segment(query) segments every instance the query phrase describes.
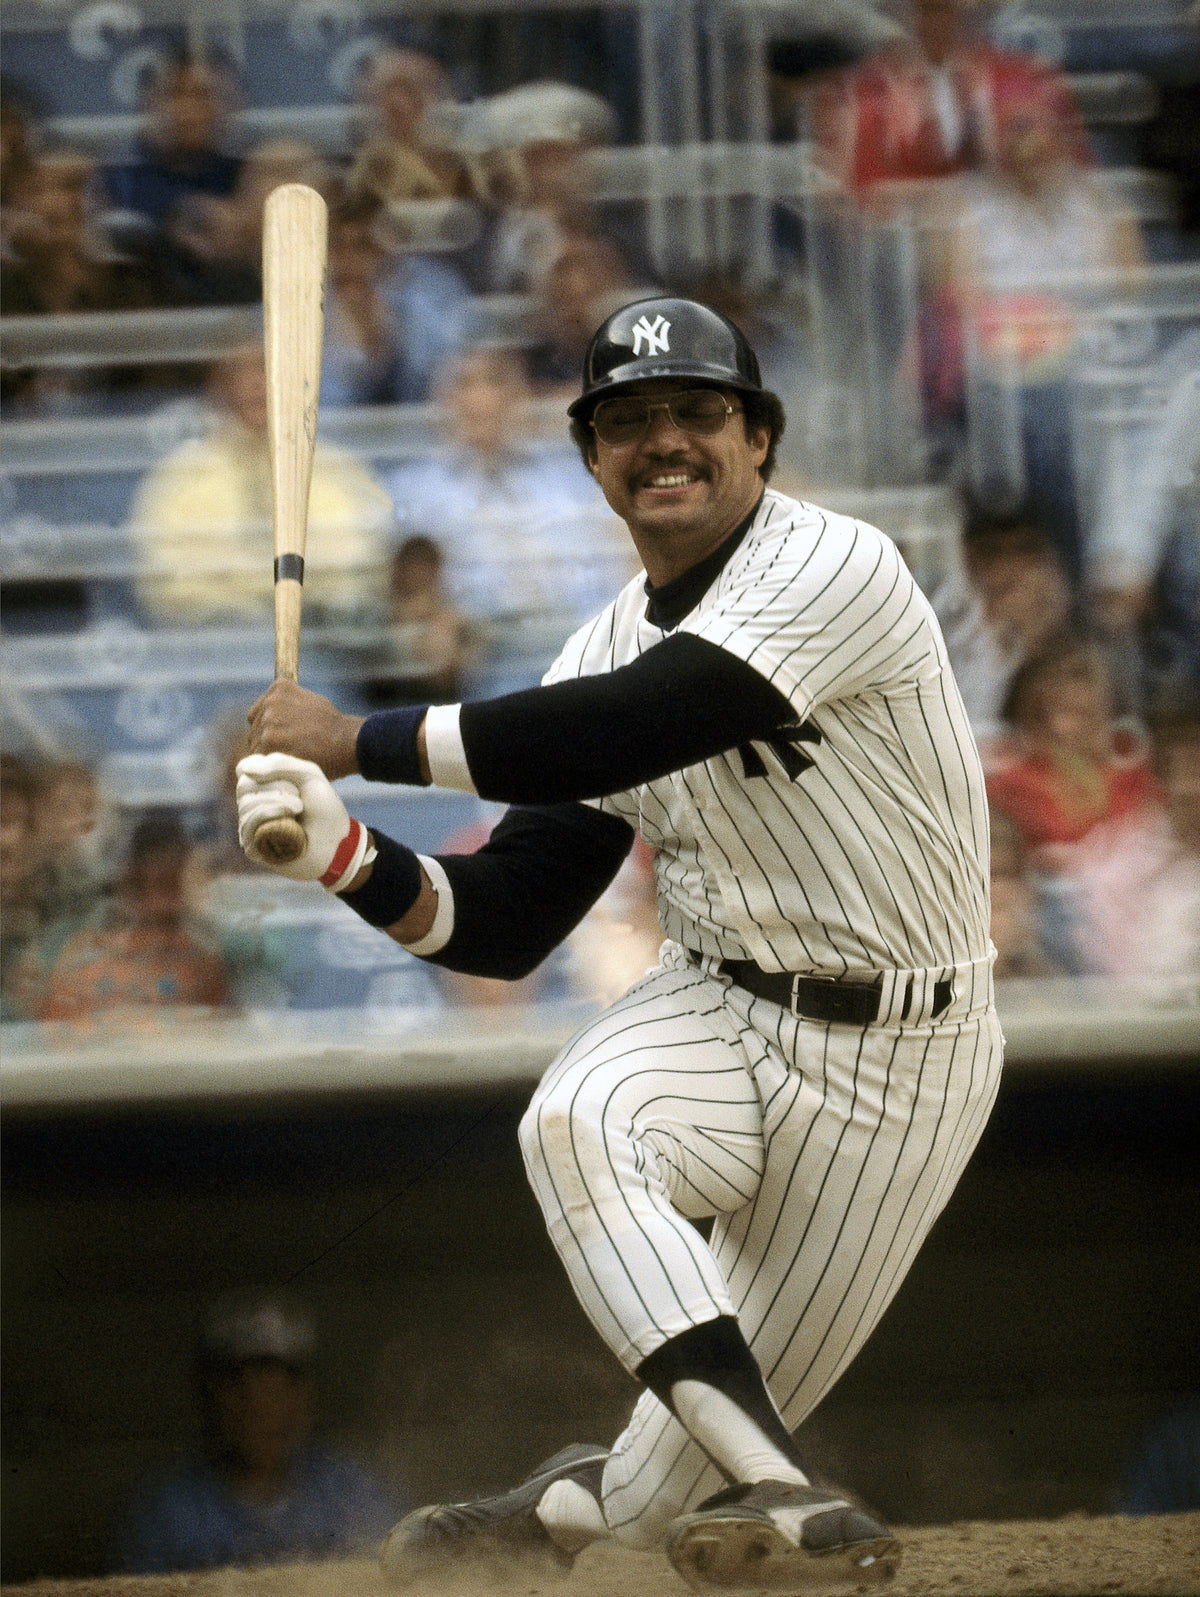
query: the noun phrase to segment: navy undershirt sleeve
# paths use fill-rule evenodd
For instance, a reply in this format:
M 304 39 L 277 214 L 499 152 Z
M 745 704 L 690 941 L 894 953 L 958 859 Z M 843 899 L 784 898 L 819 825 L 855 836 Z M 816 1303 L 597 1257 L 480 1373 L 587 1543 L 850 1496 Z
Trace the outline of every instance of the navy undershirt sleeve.
M 751 739 L 762 738 L 797 717 L 787 698 L 754 668 L 718 646 L 686 633 L 676 633 L 616 670 L 462 705 L 459 723 L 467 765 L 478 792 L 485 798 L 519 804 L 550 804 L 598 797 L 626 790 L 714 756 Z
M 627 821 L 575 803 L 543 807 L 520 807 L 507 810 L 481 849 L 470 855 L 437 855 L 454 892 L 455 928 L 448 942 L 431 960 L 450 969 L 476 975 L 515 979 L 528 974 L 575 928 L 612 881 L 633 844 L 634 831 Z

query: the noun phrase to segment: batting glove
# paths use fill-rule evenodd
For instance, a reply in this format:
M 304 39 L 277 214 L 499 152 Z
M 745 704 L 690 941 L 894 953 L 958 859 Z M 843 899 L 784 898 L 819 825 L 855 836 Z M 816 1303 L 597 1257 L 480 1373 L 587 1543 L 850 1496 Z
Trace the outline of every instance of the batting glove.
M 363 865 L 376 857 L 367 829 L 348 814 L 343 802 L 318 765 L 286 754 L 248 755 L 237 764 L 238 834 L 242 848 L 250 860 L 295 880 L 316 881 L 334 893 L 347 888 Z M 254 838 L 261 823 L 286 816 L 300 821 L 308 844 L 299 859 L 279 864 L 257 850 Z

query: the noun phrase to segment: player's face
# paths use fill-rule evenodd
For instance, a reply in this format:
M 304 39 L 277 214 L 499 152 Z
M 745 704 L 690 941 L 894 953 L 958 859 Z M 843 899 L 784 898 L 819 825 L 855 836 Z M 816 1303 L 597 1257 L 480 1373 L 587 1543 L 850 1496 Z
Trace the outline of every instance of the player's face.
M 748 434 L 738 392 L 720 390 L 734 409 L 718 432 L 701 434 L 678 425 L 665 404 L 655 404 L 640 435 L 627 442 L 609 443 L 592 432 L 591 467 L 611 507 L 626 522 L 652 582 L 659 584 L 690 568 L 719 545 L 752 508 L 763 487 L 759 471 L 769 445 L 769 430 L 763 427 Z M 650 381 L 622 390 L 622 398 L 640 395 L 653 402 L 697 386 L 694 381 L 671 379 Z

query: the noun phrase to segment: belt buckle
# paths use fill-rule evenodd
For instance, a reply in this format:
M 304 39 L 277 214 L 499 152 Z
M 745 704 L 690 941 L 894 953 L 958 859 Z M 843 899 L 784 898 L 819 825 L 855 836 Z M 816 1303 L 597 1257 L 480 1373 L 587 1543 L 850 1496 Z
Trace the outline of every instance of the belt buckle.
M 882 990 L 882 976 L 877 976 L 872 980 L 857 980 L 816 973 L 795 975 L 793 979 L 791 1009 L 796 1018 L 818 1018 L 853 1025 L 870 1025 L 877 1019 L 879 998 Z M 799 1008 L 799 990 L 801 981 L 808 985 L 816 984 L 828 989 L 833 1000 L 826 1015 L 815 1017 L 808 1015 Z M 871 998 L 874 998 L 874 1008 L 869 1016 L 865 1012 Z
M 817 984 L 833 989 L 846 986 L 841 979 L 834 975 L 795 973 L 792 978 L 790 1010 L 795 1018 L 814 1018 L 799 1008 L 799 993 L 801 981 L 807 986 Z

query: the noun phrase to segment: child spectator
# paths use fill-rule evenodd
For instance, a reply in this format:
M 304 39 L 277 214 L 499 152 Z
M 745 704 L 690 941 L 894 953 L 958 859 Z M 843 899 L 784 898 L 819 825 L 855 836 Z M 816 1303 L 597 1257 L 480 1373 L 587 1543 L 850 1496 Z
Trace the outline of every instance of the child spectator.
M 443 551 L 433 539 L 417 533 L 404 540 L 392 557 L 389 582 L 388 661 L 374 666 L 364 686 L 365 700 L 375 708 L 402 702 L 457 702 L 463 696 L 462 683 L 479 650 L 477 629 L 450 599 L 443 584 Z
M 178 1006 L 217 1008 L 227 1002 L 228 978 L 222 957 L 200 941 L 190 924 L 188 874 L 193 849 L 185 827 L 172 812 L 148 813 L 134 828 L 114 902 L 66 940 L 48 973 L 39 1012 L 40 1019 L 81 1021 L 105 1012 L 128 1018 Z
M 1125 844 L 1131 823 L 1161 807 L 1162 791 L 1153 769 L 1148 743 L 1137 729 L 1114 721 L 1111 680 L 1103 654 L 1093 641 L 1068 630 L 1049 642 L 1016 673 L 1004 712 L 1013 734 L 990 750 L 987 765 L 989 803 L 1017 823 L 1027 848 L 1031 868 L 1040 875 L 1046 943 L 1055 957 L 1076 974 L 1096 968 L 1087 926 L 1081 872 L 1082 860 L 1101 850 L 1113 875 L 1133 892 L 1138 871 Z
M 1015 737 L 995 750 L 988 778 L 989 800 L 1017 820 L 1040 868 L 1054 869 L 1057 862 L 1070 863 L 1072 847 L 1097 825 L 1132 814 L 1144 804 L 1161 802 L 1162 791 L 1154 774 L 1149 744 L 1136 729 L 1114 723 L 1109 671 L 1098 645 L 1069 630 L 1051 640 L 1016 673 L 1004 711 Z

